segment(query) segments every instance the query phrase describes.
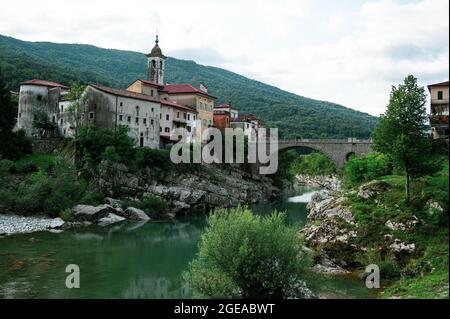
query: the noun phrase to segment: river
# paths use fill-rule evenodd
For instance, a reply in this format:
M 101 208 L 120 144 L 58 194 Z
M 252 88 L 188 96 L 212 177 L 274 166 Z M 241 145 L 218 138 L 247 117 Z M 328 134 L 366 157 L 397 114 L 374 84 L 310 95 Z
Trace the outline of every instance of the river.
M 182 281 L 182 274 L 196 254 L 201 235 L 206 225 L 206 216 L 197 216 L 184 218 L 171 222 L 151 222 L 142 226 L 134 224 L 120 224 L 104 228 L 96 226 L 80 229 L 72 229 L 59 234 L 44 232 L 0 238 L 0 298 L 143 298 L 148 299 L 171 298 L 190 298 L 189 287 Z M 360 279 L 350 276 L 331 277 L 319 275 L 314 286 L 315 292 L 323 298 L 372 298 L 373 294 Z M 299 228 L 304 226 L 307 218 L 306 206 L 315 190 L 308 188 L 299 188 L 294 197 L 281 200 L 277 203 L 253 205 L 253 211 L 258 214 L 269 214 L 274 208 L 287 214 L 286 222 Z M 66 276 L 65 269 L 68 264 L 77 264 L 81 269 L 81 289 L 67 289 L 65 285 Z

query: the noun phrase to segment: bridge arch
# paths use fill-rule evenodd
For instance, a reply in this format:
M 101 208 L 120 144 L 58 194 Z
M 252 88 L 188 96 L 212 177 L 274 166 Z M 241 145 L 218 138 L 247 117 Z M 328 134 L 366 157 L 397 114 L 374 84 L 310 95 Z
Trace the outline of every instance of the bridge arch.
M 372 147 L 373 144 L 371 140 L 360 140 L 352 139 L 342 140 L 300 139 L 295 140 L 282 140 L 278 141 L 278 152 L 289 149 L 303 147 L 319 151 L 331 159 L 336 165 L 338 169 L 342 169 L 349 158 L 348 155 L 355 155 L 359 156 L 373 152 Z

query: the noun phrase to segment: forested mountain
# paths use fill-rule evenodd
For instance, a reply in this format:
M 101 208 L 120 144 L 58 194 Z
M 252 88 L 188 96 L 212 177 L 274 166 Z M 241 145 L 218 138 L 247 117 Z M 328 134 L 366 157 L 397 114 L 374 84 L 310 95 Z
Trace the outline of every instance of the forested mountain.
M 230 102 L 243 112 L 252 113 L 260 117 L 273 127 L 279 127 L 281 137 L 301 136 L 308 138 L 344 138 L 354 136 L 361 138 L 369 137 L 377 122 L 377 118 L 333 103 L 315 100 L 296 95 L 277 88 L 216 67 L 204 66 L 191 61 L 169 58 L 167 62 L 166 79 L 167 83 L 191 83 L 197 87 L 202 80 L 208 85 L 211 93 L 219 98 L 218 103 Z M 98 48 L 94 46 L 74 44 L 59 44 L 43 42 L 27 42 L 0 35 L 0 66 L 3 70 L 6 83 L 11 90 L 18 90 L 21 81 L 38 78 L 68 84 L 72 82 L 95 83 L 117 87 L 125 87 L 136 78 L 146 78 L 146 57 L 143 53 Z

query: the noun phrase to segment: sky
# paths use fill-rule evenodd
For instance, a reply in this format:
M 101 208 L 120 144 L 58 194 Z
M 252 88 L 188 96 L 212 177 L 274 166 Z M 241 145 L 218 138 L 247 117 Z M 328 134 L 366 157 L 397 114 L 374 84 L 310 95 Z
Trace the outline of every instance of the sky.
M 6 35 L 29 41 L 43 41 L 91 44 L 101 47 L 149 53 L 154 44 L 155 33 L 159 34 L 161 47 L 166 55 L 226 69 L 306 97 L 334 102 L 377 116 L 385 111 L 392 85 L 397 85 L 409 74 L 415 74 L 422 86 L 449 79 L 449 0 L 214 0 L 174 0 L 166 1 L 144 0 L 84 0 L 72 1 L 40 0 L 24 0 L 20 1 L 0 0 L 0 34 Z

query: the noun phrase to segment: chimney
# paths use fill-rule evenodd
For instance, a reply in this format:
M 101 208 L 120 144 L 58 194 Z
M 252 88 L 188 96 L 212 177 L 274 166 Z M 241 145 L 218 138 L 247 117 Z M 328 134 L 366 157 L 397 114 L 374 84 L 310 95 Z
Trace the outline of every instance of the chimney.
M 208 93 L 208 88 L 202 81 L 200 84 L 200 90 L 206 93 Z

